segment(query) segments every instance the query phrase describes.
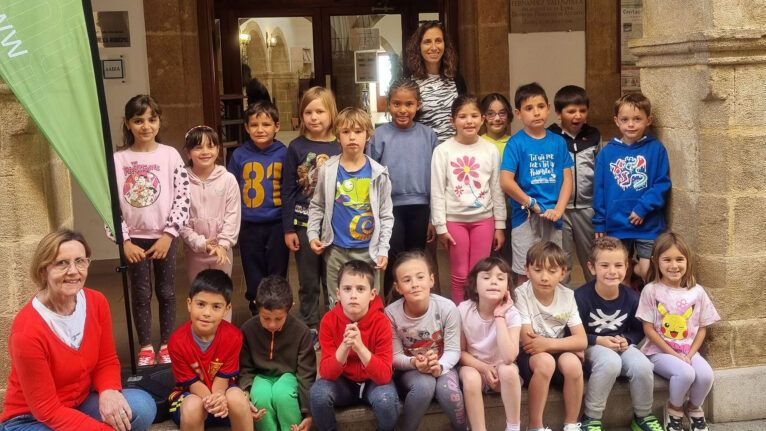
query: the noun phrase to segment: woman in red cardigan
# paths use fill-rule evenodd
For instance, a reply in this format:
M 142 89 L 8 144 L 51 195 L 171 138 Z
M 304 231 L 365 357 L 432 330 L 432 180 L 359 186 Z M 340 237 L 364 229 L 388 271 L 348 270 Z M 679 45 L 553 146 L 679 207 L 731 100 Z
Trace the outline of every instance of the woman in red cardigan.
M 157 411 L 152 397 L 142 390 L 127 389 L 122 391 L 119 365 L 114 343 L 109 306 L 103 294 L 84 287 L 90 261 L 91 249 L 80 233 L 62 229 L 45 236 L 38 245 L 31 263 L 31 278 L 42 288 L 14 319 L 9 339 L 11 369 L 1 417 L 0 431 L 43 430 L 146 430 L 151 424 Z

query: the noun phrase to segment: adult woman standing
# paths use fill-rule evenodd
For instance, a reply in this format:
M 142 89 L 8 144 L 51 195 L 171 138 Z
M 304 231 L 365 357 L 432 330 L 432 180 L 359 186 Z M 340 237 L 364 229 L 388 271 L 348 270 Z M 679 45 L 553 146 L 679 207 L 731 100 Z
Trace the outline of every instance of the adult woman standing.
M 447 36 L 441 23 L 436 21 L 429 21 L 420 25 L 417 30 L 409 39 L 407 43 L 406 60 L 407 68 L 412 77 L 418 84 L 422 100 L 422 106 L 418 113 L 416 120 L 432 128 L 436 133 L 440 143 L 451 137 L 456 133 L 450 121 L 450 112 L 452 104 L 458 95 L 465 93 L 467 89 L 464 81 L 458 72 L 458 58 L 455 50 Z
M 0 430 L 10 431 L 25 430 L 147 430 L 154 418 L 157 408 L 151 396 L 141 390 L 127 389 L 121 392 L 120 367 L 114 344 L 109 306 L 104 296 L 99 292 L 84 288 L 92 251 L 80 233 L 62 229 L 45 236 L 37 246 L 30 269 L 32 280 L 42 288 L 14 319 L 9 339 L 11 367 L 1 420 Z

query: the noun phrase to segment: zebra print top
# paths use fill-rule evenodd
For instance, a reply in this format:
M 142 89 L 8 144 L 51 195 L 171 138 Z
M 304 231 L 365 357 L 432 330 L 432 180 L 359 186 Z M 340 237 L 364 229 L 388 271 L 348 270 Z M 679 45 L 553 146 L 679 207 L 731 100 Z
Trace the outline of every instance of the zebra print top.
M 459 94 L 465 93 L 466 89 L 462 77 L 457 76 L 453 79 L 446 78 L 439 75 L 429 75 L 424 79 L 414 79 L 419 87 L 422 100 L 422 106 L 418 113 L 416 120 L 433 129 L 437 136 L 439 143 L 441 143 L 455 134 L 455 130 L 450 122 L 451 110 L 452 104 Z

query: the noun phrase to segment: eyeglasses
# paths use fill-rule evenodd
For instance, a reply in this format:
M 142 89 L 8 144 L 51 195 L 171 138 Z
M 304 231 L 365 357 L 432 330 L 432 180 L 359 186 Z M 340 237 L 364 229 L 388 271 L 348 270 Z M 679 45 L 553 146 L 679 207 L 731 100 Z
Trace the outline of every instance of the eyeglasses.
M 504 110 L 502 110 L 497 112 L 491 111 L 489 111 L 485 113 L 485 117 L 488 119 L 492 119 L 497 116 L 501 118 L 507 118 L 508 116 L 508 111 Z
M 78 271 L 85 271 L 89 266 L 91 262 L 91 258 L 77 258 L 73 261 L 63 260 L 57 261 L 51 264 L 52 269 L 56 272 L 60 273 L 64 273 L 68 272 L 73 263 L 75 267 Z

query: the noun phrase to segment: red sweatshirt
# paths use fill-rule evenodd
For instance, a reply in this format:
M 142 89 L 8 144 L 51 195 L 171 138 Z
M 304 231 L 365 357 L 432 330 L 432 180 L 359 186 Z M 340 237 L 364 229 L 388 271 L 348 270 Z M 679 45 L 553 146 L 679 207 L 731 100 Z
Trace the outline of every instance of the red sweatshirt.
M 38 421 L 55 430 L 98 430 L 111 431 L 113 428 L 74 409 L 85 401 L 91 390 L 91 384 L 98 393 L 108 389 L 121 390 L 120 367 L 115 348 L 109 306 L 104 296 L 99 292 L 85 288 L 86 308 L 86 318 L 83 338 L 79 350 L 74 350 L 59 339 L 33 307 L 31 301 L 18 313 L 12 325 L 9 340 L 9 350 L 11 358 L 11 368 L 1 421 L 5 421 L 18 415 L 31 413 Z
M 326 380 L 335 380 L 341 375 L 355 382 L 363 382 L 369 379 L 379 385 L 387 384 L 392 376 L 392 363 L 393 359 L 392 334 L 390 322 L 385 314 L 382 300 L 376 295 L 370 305 L 369 311 L 362 319 L 357 322 L 361 335 L 362 341 L 372 355 L 366 367 L 362 363 L 358 356 L 353 350 L 349 351 L 345 364 L 339 364 L 335 356 L 338 346 L 342 343 L 346 325 L 353 322 L 344 313 L 340 302 L 322 318 L 319 334 L 319 339 L 321 347 L 321 356 L 319 368 L 319 375 Z

